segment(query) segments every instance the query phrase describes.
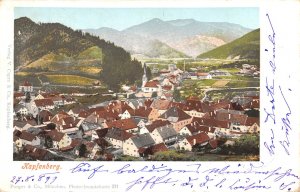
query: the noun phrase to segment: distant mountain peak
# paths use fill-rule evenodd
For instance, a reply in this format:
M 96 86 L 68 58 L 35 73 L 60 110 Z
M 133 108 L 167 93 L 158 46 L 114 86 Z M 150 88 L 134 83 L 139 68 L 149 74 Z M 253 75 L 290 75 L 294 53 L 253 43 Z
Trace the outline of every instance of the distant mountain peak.
M 154 18 L 148 21 L 149 22 L 164 22 L 164 21 L 158 18 Z
M 177 20 L 173 20 L 167 21 L 168 23 L 173 25 L 174 26 L 183 26 L 191 24 L 197 22 L 195 19 L 175 19 Z

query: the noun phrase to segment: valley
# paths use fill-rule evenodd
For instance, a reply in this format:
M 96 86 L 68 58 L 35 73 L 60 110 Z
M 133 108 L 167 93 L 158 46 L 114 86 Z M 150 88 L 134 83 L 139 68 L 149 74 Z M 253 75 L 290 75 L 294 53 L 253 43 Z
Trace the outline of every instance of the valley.
M 74 30 L 60 23 L 36 23 L 26 17 L 15 19 L 14 129 L 14 160 L 68 160 L 127 161 L 131 160 L 184 161 L 206 160 L 213 161 L 259 160 L 259 147 L 260 125 L 259 116 L 260 94 L 260 62 L 259 57 L 260 29 L 253 30 L 236 24 L 224 22 L 202 22 L 192 19 L 163 20 L 156 18 L 119 30 L 107 28 Z

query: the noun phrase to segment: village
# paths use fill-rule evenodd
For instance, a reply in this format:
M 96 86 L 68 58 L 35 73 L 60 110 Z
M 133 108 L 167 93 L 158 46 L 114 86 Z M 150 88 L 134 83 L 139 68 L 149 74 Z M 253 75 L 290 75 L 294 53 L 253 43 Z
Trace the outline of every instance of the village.
M 167 69 L 157 71 L 158 75 L 151 79 L 147 79 L 146 67 L 144 63 L 144 73 L 141 86 L 133 85 L 123 85 L 124 96 L 87 106 L 80 103 L 70 94 L 51 91 L 44 91 L 37 89 L 28 81 L 22 82 L 19 86 L 19 90 L 14 92 L 14 129 L 13 136 L 14 156 L 15 160 L 101 160 L 105 161 L 130 159 L 137 160 L 155 160 L 156 154 L 172 151 L 183 153 L 203 154 L 207 153 L 212 154 L 219 153 L 221 145 L 234 145 L 234 139 L 247 135 L 258 135 L 260 131 L 259 116 L 248 115 L 255 111 L 259 111 L 259 92 L 249 91 L 229 99 L 208 100 L 194 95 L 180 101 L 174 99 L 174 94 L 186 79 L 200 81 L 206 79 L 212 79 L 218 76 L 229 76 L 230 72 L 218 70 L 207 72 L 198 71 L 190 72 L 180 70 L 173 64 L 169 64 Z M 245 63 L 238 74 L 259 77 L 259 72 L 255 67 Z M 77 106 L 68 110 L 63 110 L 63 106 L 75 104 Z

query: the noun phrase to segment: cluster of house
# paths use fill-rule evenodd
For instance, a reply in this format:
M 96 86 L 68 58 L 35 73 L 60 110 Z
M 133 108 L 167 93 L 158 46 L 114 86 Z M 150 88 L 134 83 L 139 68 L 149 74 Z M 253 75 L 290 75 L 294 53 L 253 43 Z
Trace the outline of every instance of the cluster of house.
M 260 74 L 259 68 L 257 66 L 248 64 L 244 64 L 243 63 L 242 68 L 239 73 L 244 75 L 255 76 L 259 76 Z
M 144 64 L 144 73 L 142 79 L 142 86 L 138 89 L 137 86 L 127 87 L 122 88 L 128 93 L 134 95 L 135 98 L 146 98 L 157 97 L 169 99 L 172 99 L 174 89 L 180 85 L 183 80 L 183 71 L 179 69 L 176 68 L 176 65 L 169 65 L 169 69 L 164 69 L 160 71 L 160 75 L 150 80 L 147 79 L 146 70 L 146 64 Z
M 57 92 L 50 92 L 52 93 L 42 92 L 34 94 L 33 85 L 27 81 L 24 82 L 24 83 L 19 86 L 19 90 L 18 92 L 14 92 L 14 115 L 17 116 L 25 116 L 30 114 L 36 117 L 40 110 L 52 110 L 55 108 L 61 107 L 62 106 L 71 104 L 76 103 L 75 99 L 68 95 L 63 95 Z
M 90 108 L 83 106 L 79 106 L 67 111 L 59 111 L 55 113 L 53 109 L 57 105 L 65 105 L 68 99 L 74 102 L 71 98 L 54 93 L 39 93 L 27 104 L 23 95 L 16 93 L 14 97 L 19 97 L 20 101 L 16 106 L 24 105 L 27 110 L 15 107 L 15 114 L 14 127 L 14 149 L 16 153 L 21 153 L 34 159 L 44 160 L 55 154 L 68 159 L 75 159 L 81 157 L 92 159 L 112 160 L 120 155 L 126 155 L 143 158 L 149 158 L 157 152 L 177 149 L 189 151 L 198 146 L 213 150 L 218 147 L 217 137 L 238 137 L 244 134 L 256 133 L 260 132 L 259 118 L 246 116 L 245 111 L 255 109 L 259 110 L 259 98 L 256 93 L 234 98 L 230 101 L 203 102 L 198 98 L 192 97 L 182 102 L 175 102 L 164 97 L 127 99 L 123 101 L 115 100 L 104 102 L 101 106 Z M 161 89 L 168 85 L 172 87 L 180 75 L 172 77 L 169 73 L 163 80 L 164 84 L 156 84 L 157 80 L 145 81 L 142 89 L 144 93 L 154 91 L 150 89 L 155 84 Z

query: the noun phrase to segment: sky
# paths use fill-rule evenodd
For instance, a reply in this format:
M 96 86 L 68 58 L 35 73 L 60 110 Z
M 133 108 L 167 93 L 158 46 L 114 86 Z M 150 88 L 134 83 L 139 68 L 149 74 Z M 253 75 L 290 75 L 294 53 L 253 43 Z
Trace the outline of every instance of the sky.
M 14 13 L 16 18 L 24 17 L 24 16 L 28 17 L 35 22 L 41 22 L 45 23 L 52 22 L 58 22 L 74 29 L 95 29 L 103 27 L 107 27 L 119 30 L 123 30 L 129 27 L 145 22 L 154 18 L 158 18 L 165 21 L 179 19 L 193 19 L 204 22 L 226 22 L 238 24 L 248 28 L 254 29 L 259 28 L 259 9 L 254 7 L 252 8 L 177 8 L 53 8 L 40 8 L 36 7 L 32 8 L 28 7 L 16 7 Z

